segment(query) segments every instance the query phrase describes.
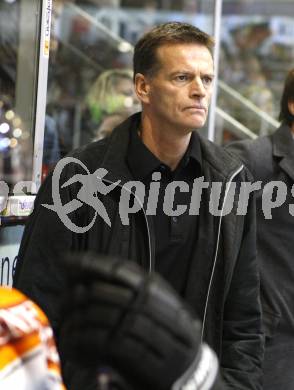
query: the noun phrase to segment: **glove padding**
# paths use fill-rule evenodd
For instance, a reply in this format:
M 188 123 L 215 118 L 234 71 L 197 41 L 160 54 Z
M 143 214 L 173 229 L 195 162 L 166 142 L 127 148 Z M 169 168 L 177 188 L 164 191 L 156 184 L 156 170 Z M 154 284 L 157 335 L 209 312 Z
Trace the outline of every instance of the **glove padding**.
M 69 279 L 68 289 L 63 301 L 63 314 L 60 338 L 60 348 L 63 358 L 77 361 L 81 364 L 94 366 L 109 365 L 118 371 L 135 389 L 174 390 L 183 388 L 192 389 L 188 384 L 194 383 L 194 389 L 207 389 L 212 387 L 202 387 L 201 382 L 207 382 L 206 375 L 210 376 L 210 382 L 213 383 L 217 374 L 217 358 L 213 355 L 213 377 L 203 369 L 203 351 L 200 346 L 201 334 L 201 324 L 195 321 L 177 294 L 162 278 L 155 274 L 147 275 L 134 263 L 89 254 L 75 255 L 67 260 Z M 198 378 L 193 374 L 202 360 L 202 372 Z

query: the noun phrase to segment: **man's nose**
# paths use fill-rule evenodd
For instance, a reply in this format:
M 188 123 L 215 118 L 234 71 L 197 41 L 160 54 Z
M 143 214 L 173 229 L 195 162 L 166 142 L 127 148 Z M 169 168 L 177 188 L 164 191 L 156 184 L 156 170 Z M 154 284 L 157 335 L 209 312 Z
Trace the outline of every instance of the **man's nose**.
M 192 82 L 190 88 L 190 93 L 192 97 L 204 97 L 206 94 L 206 90 L 201 79 L 202 78 L 195 78 Z

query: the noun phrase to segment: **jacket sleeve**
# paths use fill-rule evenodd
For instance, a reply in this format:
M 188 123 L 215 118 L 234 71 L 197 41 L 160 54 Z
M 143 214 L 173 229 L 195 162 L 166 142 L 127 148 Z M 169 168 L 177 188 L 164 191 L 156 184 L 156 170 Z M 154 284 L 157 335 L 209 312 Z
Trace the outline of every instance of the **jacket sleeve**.
M 259 273 L 256 255 L 256 231 L 255 198 L 254 194 L 250 197 L 246 217 L 238 216 L 235 218 L 244 218 L 243 230 L 241 234 L 239 251 L 237 257 L 225 303 L 224 314 L 223 340 L 221 361 L 223 376 L 229 388 L 236 390 L 258 390 L 262 389 L 262 365 L 264 350 L 264 339 L 261 328 L 261 313 Z
M 57 213 L 43 206 L 45 204 L 53 204 L 52 197 L 52 177 L 49 176 L 41 187 L 36 197 L 33 211 L 26 225 L 22 239 L 18 256 L 18 260 L 15 272 L 13 285 L 23 292 L 40 306 L 46 314 L 55 331 L 58 321 L 59 296 L 64 285 L 65 279 L 58 260 L 61 254 L 70 250 L 72 245 L 72 232 L 64 226 Z M 63 202 L 68 202 L 67 195 L 63 197 Z

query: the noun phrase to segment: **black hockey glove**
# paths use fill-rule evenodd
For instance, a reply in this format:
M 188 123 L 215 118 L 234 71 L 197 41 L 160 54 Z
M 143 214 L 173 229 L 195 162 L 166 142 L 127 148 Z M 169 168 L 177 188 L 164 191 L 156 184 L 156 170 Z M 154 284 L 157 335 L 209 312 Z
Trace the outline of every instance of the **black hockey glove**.
M 217 358 L 207 345 L 200 346 L 200 323 L 195 320 L 175 292 L 162 278 L 155 274 L 147 275 L 134 263 L 87 254 L 73 256 L 67 260 L 67 272 L 69 276 L 68 288 L 63 304 L 61 329 L 59 345 L 63 358 L 77 361 L 81 364 L 99 367 L 106 365 L 115 369 L 136 390 L 176 390 L 181 389 L 190 390 L 223 389 L 217 381 L 218 369 Z

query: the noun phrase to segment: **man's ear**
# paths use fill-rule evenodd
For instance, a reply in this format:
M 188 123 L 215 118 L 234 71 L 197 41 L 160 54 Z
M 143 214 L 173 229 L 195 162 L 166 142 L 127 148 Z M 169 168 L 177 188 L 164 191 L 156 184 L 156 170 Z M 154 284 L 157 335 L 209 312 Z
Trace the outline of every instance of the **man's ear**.
M 288 107 L 289 111 L 293 116 L 294 114 L 294 100 L 292 101 L 288 101 Z
M 142 104 L 143 103 L 148 104 L 150 99 L 149 96 L 150 89 L 150 85 L 147 77 L 140 73 L 138 73 L 135 75 L 135 79 L 134 83 L 135 91 L 138 97 Z

